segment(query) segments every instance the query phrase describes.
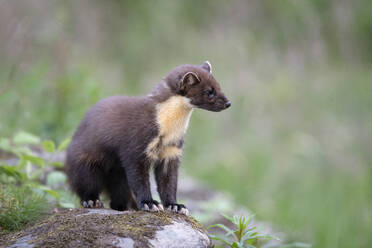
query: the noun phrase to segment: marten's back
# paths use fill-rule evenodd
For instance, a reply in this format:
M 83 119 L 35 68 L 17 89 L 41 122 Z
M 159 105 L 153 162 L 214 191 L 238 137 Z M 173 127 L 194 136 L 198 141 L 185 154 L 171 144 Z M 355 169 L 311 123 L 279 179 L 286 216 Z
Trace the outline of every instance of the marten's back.
M 169 72 L 152 92 L 147 97 L 125 97 L 121 96 L 111 97 L 102 100 L 89 110 L 77 130 L 67 152 L 66 167 L 71 187 L 79 196 L 83 207 L 102 207 L 99 197 L 100 193 L 105 190 L 110 196 L 110 207 L 117 210 L 137 209 L 155 211 L 161 211 L 165 208 L 180 213 L 187 214 L 189 210 L 182 204 L 177 203 L 177 188 L 178 168 L 182 157 L 184 136 L 186 132 L 193 109 L 198 108 L 217 112 L 228 108 L 231 104 L 221 90 L 220 86 L 211 74 L 211 66 L 208 61 L 200 65 L 182 65 Z M 149 179 L 149 171 L 153 164 L 157 187 L 162 204 L 152 198 Z
M 74 135 L 67 152 L 67 159 L 72 158 L 82 160 L 81 162 L 92 164 L 102 161 L 106 155 L 113 156 L 118 155 L 118 150 L 128 159 L 135 155 L 139 156 L 144 153 L 147 145 L 156 135 L 158 130 L 155 119 L 155 103 L 148 97 L 139 97 L 113 96 L 101 100 L 87 112 Z

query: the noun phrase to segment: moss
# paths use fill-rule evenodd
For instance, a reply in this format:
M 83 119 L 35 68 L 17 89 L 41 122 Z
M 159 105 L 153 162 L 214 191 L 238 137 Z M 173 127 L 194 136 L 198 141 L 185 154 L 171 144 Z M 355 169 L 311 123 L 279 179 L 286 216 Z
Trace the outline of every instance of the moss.
M 126 212 L 124 214 L 116 215 L 114 214 L 108 215 L 92 213 L 87 214 L 89 210 L 83 209 L 78 209 L 70 210 L 64 209 L 31 227 L 25 230 L 3 236 L 1 241 L 9 245 L 14 243 L 18 239 L 28 234 L 32 234 L 34 239 L 29 242 L 33 244 L 37 247 L 60 247 L 71 246 L 75 247 L 98 244 L 95 242 L 102 237 L 112 235 L 125 238 L 130 238 L 134 240 L 137 247 L 144 247 L 148 246 L 148 240 L 154 238 L 156 231 L 162 229 L 163 226 L 171 224 L 178 219 L 185 221 L 198 230 L 205 232 L 203 228 L 195 219 L 179 214 L 164 212 L 152 213 L 140 211 Z M 84 241 L 81 243 L 72 243 L 77 240 Z

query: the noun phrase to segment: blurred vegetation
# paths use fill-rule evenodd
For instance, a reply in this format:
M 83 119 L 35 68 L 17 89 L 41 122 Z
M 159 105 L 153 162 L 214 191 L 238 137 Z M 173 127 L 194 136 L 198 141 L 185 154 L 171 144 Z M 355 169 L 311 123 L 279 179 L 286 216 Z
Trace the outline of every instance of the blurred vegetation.
M 11 184 L 5 185 L 0 185 L 1 189 L 0 194 L 0 201 L 1 205 L 0 212 L 0 225 L 2 229 L 0 230 L 0 234 L 5 230 L 13 231 L 19 229 L 25 225 L 37 220 L 45 214 L 47 213 L 49 206 L 47 203 L 46 199 L 42 196 L 34 192 L 28 187 L 18 187 Z
M 232 217 L 225 215 L 223 215 L 227 220 L 233 224 L 233 229 L 228 227 L 223 224 L 215 224 L 208 227 L 208 229 L 214 228 L 222 230 L 225 233 L 222 235 L 216 235 L 210 234 L 211 238 L 220 242 L 222 244 L 216 247 L 225 247 L 221 245 L 233 248 L 254 248 L 258 247 L 265 248 L 274 247 L 267 244 L 267 241 L 274 239 L 276 240 L 280 240 L 279 238 L 271 235 L 261 233 L 256 226 L 252 225 L 253 215 L 247 217 L 243 216 L 237 216 L 235 215 Z
M 0 165 L 0 235 L 2 231 L 13 231 L 21 228 L 25 225 L 37 220 L 49 212 L 53 206 L 60 207 L 74 207 L 79 206 L 77 198 L 68 189 L 66 184 L 67 178 L 65 174 L 62 170 L 63 166 L 60 155 L 68 146 L 70 139 L 67 139 L 61 142 L 57 148 L 52 140 L 41 141 L 37 136 L 21 131 L 16 134 L 12 139 L 4 138 L 0 138 L 0 156 L 3 160 Z
M 183 167 L 191 174 L 232 195 L 238 201 L 257 213 L 257 218 L 270 222 L 287 234 L 289 239 L 313 244 L 316 247 L 368 247 L 372 242 L 370 234 L 372 223 L 372 140 L 371 136 L 372 110 L 372 2 L 367 0 L 263 1 L 211 1 L 100 1 L 96 0 L 66 1 L 48 0 L 18 1 L 2 0 L 0 4 L 0 114 L 0 137 L 10 137 L 22 129 L 58 143 L 71 135 L 87 109 L 102 97 L 119 94 L 136 95 L 148 93 L 172 67 L 186 63 L 201 63 L 206 60 L 211 61 L 214 75 L 232 102 L 232 108 L 219 114 L 198 110 L 194 112 L 188 132 Z

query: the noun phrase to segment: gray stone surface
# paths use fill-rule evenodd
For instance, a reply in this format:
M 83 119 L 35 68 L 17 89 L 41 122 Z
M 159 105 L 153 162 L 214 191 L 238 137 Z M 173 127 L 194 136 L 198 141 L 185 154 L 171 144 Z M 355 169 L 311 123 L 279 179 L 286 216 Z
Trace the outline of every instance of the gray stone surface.
M 148 247 L 172 247 L 176 248 L 191 247 L 212 247 L 212 243 L 206 232 L 203 228 L 194 218 L 171 212 L 163 212 L 127 211 L 121 212 L 105 209 L 60 209 L 45 219 L 26 229 L 18 232 L 10 233 L 0 238 L 0 247 L 10 247 L 14 248 L 19 247 L 122 247 L 135 248 L 139 247 L 143 248 Z
M 201 222 L 204 226 L 208 226 L 212 224 L 221 223 L 231 227 L 231 224 L 226 219 L 222 217 L 221 213 L 229 215 L 241 215 L 248 216 L 252 214 L 248 209 L 238 204 L 226 193 L 214 190 L 206 185 L 190 177 L 181 168 L 180 172 L 178 186 L 178 198 L 179 202 L 185 204 L 190 211 L 191 215 Z M 264 233 L 271 233 L 284 239 L 286 234 L 280 233 L 271 226 L 271 223 L 265 222 L 259 222 L 255 221 L 254 224 L 261 228 Z M 123 212 L 107 209 L 102 210 L 92 209 L 81 214 L 84 215 L 98 214 L 103 215 L 110 214 L 108 215 L 122 214 Z M 152 175 L 151 180 L 151 185 L 153 196 L 156 200 L 159 200 L 155 181 Z M 112 242 L 120 244 L 124 242 L 130 248 L 130 241 L 114 236 L 112 238 Z M 65 152 L 60 152 L 55 154 L 52 160 L 63 162 L 65 157 Z M 17 158 L 11 158 L 6 162 L 9 164 L 17 164 Z M 49 154 L 43 152 L 37 155 L 48 159 Z M 214 234 L 220 233 L 215 229 L 209 229 Z M 270 243 L 279 243 L 276 241 L 270 241 Z M 104 202 L 107 207 L 109 202 Z M 48 170 L 46 174 L 52 172 Z M 45 174 L 43 178 L 47 178 Z
M 29 234 L 29 235 L 22 236 L 21 238 L 18 238 L 16 242 L 10 246 L 8 247 L 11 248 L 31 248 L 35 246 L 32 244 L 27 243 L 32 239 L 32 235 Z
M 193 228 L 191 225 L 177 222 L 174 222 L 170 225 L 164 226 L 164 228 L 156 233 L 153 239 L 149 240 L 150 244 L 154 247 L 184 248 L 193 247 L 208 247 L 210 244 L 208 236 L 204 233 L 202 233 L 198 230 Z M 177 240 L 177 243 L 174 241 Z

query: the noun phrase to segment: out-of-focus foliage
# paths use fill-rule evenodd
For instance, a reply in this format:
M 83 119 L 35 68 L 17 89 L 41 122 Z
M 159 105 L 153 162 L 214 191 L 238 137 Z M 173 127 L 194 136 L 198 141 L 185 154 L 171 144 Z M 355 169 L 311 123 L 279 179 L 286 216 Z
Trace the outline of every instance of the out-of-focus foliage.
M 225 232 L 223 235 L 216 235 L 210 234 L 211 238 L 220 242 L 228 247 L 237 248 L 250 248 L 263 247 L 261 248 L 269 247 L 264 243 L 267 241 L 273 239 L 279 240 L 279 238 L 268 234 L 264 234 L 253 225 L 252 222 L 254 215 L 248 216 L 249 217 L 241 216 L 234 216 L 232 217 L 224 215 L 224 217 L 230 221 L 234 225 L 233 229 L 230 228 L 223 224 L 215 224 L 208 227 L 208 229 L 213 228 L 218 228 Z
M 253 223 L 254 215 L 247 216 L 239 216 L 235 215 L 231 217 L 223 214 L 221 215 L 230 222 L 231 228 L 223 224 L 214 224 L 209 226 L 208 230 L 216 229 L 223 232 L 218 234 L 209 234 L 212 239 L 220 242 L 216 246 L 217 248 L 221 247 L 242 248 L 311 248 L 311 245 L 304 243 L 298 242 L 294 242 L 290 244 L 280 244 L 280 239 L 275 236 L 270 234 L 266 234 L 258 227 Z M 267 242 L 273 240 L 277 242 Z
M 38 137 L 29 133 L 21 131 L 16 134 L 13 139 L 0 138 L 0 150 L 7 159 L 2 158 L 3 162 L 0 163 L 0 228 L 6 230 L 15 230 L 32 221 L 36 220 L 44 214 L 54 205 L 60 207 L 76 207 L 76 199 L 68 190 L 65 173 L 61 169 L 64 164 L 55 157 L 56 153 L 65 150 L 69 142 L 69 139 L 64 140 L 57 148 L 53 141 L 47 140 L 43 141 Z
M 316 247 L 368 247 L 372 242 L 370 231 L 372 224 L 372 140 L 370 132 L 372 120 L 372 86 L 371 82 L 372 42 L 372 3 L 366 0 L 262 1 L 227 1 L 217 0 L 195 1 L 138 1 L 58 0 L 0 1 L 0 135 L 9 137 L 21 129 L 38 134 L 44 139 L 59 141 L 72 134 L 86 110 L 102 97 L 118 94 L 146 94 L 172 67 L 185 63 L 201 63 L 205 60 L 211 61 L 214 75 L 231 101 L 232 108 L 217 114 L 200 110 L 194 111 L 186 139 L 186 150 L 182 166 L 192 174 L 233 195 L 235 199 L 257 213 L 257 218 L 269 221 L 287 234 L 289 239 L 311 243 Z M 49 143 L 45 143 L 45 149 L 52 149 Z
M 47 202 L 45 198 L 41 195 L 33 191 L 28 187 L 21 187 L 11 184 L 4 185 L 0 183 L 0 226 L 1 228 L 0 233 L 5 230 L 13 231 L 18 229 L 31 222 L 36 220 L 45 214 L 50 210 L 50 206 Z

